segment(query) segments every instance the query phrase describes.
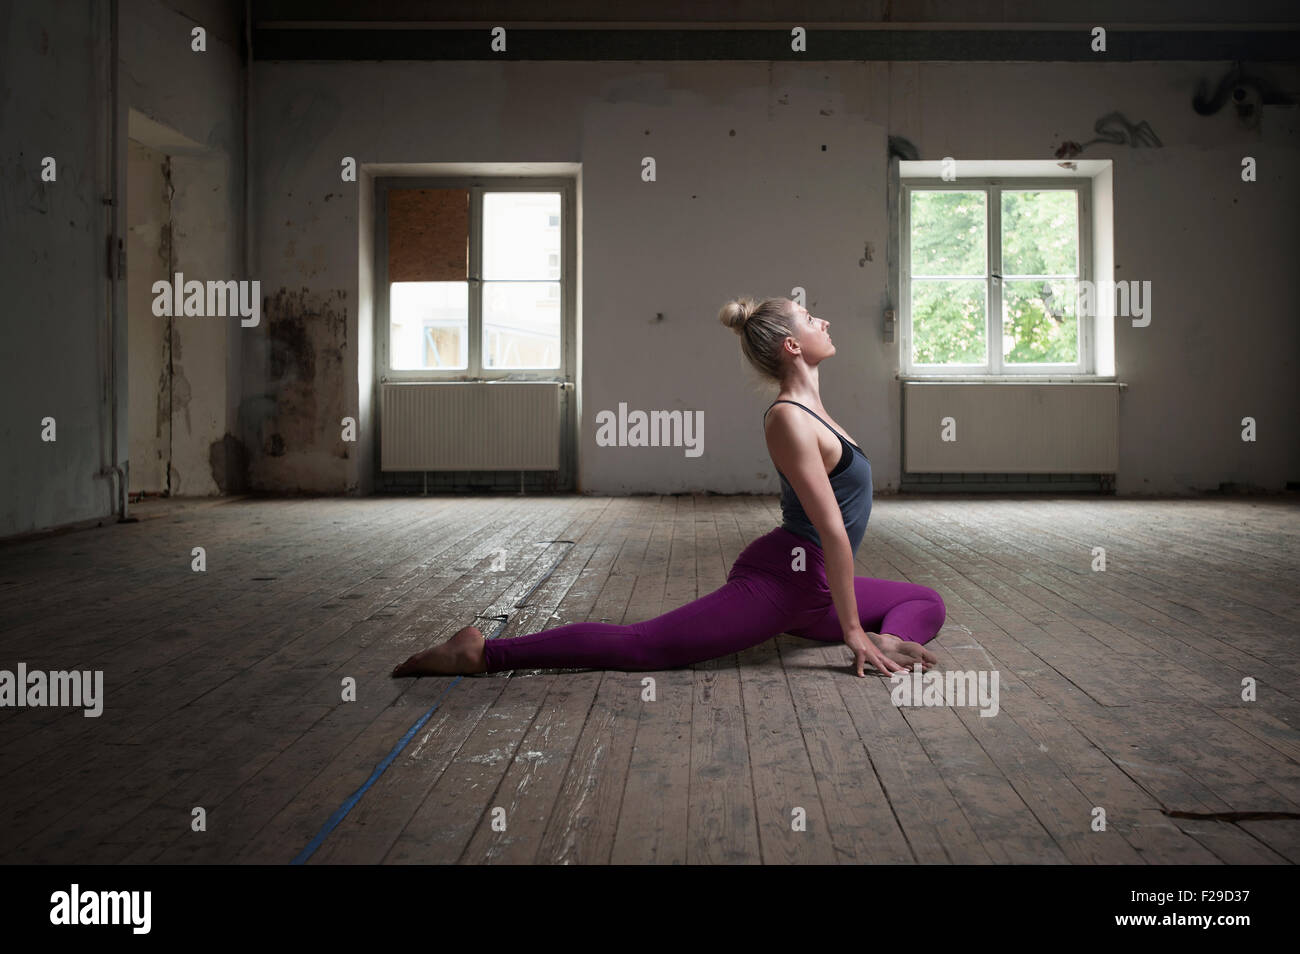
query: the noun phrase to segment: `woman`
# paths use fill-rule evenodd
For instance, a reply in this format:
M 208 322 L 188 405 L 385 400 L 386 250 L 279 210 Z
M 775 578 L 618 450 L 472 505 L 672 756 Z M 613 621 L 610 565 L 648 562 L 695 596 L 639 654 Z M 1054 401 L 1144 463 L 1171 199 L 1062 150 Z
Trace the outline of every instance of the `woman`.
M 781 385 L 779 395 L 764 415 L 766 442 L 780 479 L 783 525 L 751 543 L 739 555 L 722 587 L 682 607 L 646 621 L 625 625 L 592 622 L 574 623 L 523 636 L 487 641 L 475 626 L 464 627 L 446 642 L 414 655 L 394 669 L 393 676 L 467 674 L 531 668 L 590 668 L 648 672 L 679 667 L 745 650 L 782 633 L 825 642 L 844 642 L 853 652 L 858 677 L 867 663 L 882 673 L 910 670 L 916 662 L 928 670 L 938 659 L 921 646 L 938 634 L 947 613 L 939 593 L 922 585 L 854 576 L 854 554 L 864 534 L 871 507 L 871 469 L 864 451 L 846 438 L 820 404 L 819 365 L 836 352 L 827 323 L 788 298 L 740 299 L 725 304 L 719 318 L 740 335 L 744 354 L 761 375 Z

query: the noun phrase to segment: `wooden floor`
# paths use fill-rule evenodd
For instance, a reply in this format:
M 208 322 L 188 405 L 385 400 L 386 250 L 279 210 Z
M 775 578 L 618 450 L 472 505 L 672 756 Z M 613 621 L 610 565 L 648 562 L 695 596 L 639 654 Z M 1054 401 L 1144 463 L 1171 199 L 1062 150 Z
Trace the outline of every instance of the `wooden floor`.
M 630 623 L 663 613 L 721 585 L 738 551 L 780 520 L 776 497 L 681 496 L 608 498 L 570 496 L 168 501 L 138 507 L 139 521 L 0 546 L 0 669 L 103 669 L 105 706 L 98 720 L 69 708 L 0 708 L 0 862 L 473 863 L 1296 863 L 1300 857 L 1300 508 L 1292 497 L 1157 501 L 1032 496 L 879 498 L 858 556 L 858 574 L 923 582 L 944 595 L 949 619 L 932 647 L 948 669 L 999 671 L 1000 714 L 982 719 L 977 708 L 896 708 L 886 679 L 853 677 L 846 647 L 783 636 L 741 654 L 655 675 L 656 701 L 643 701 L 643 673 L 538 671 L 394 681 L 387 674 L 398 660 L 474 620 L 509 613 L 503 638 L 584 619 Z M 335 828 L 326 824 L 429 710 L 433 712 Z M 1289 813 L 1291 818 L 1182 817 L 1178 814 Z M 191 571 L 191 549 L 206 548 L 206 573 Z M 341 701 L 344 678 L 356 680 L 356 702 Z M 1257 701 L 1241 700 L 1245 678 L 1256 681 Z M 193 809 L 205 810 L 206 831 L 192 831 Z M 1105 547 L 1105 572 L 1092 570 L 1095 547 Z M 554 567 L 521 609 L 514 604 Z

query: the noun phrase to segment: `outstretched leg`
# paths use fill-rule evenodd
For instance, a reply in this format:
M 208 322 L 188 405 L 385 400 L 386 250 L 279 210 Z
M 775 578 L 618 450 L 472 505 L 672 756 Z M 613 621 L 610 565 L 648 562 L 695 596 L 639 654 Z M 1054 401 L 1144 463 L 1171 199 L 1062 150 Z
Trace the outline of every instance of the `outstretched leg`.
M 626 625 L 596 622 L 572 623 L 528 635 L 488 641 L 485 647 L 487 672 L 528 668 L 591 668 L 630 671 L 651 671 L 676 668 L 734 653 L 756 645 L 782 632 L 788 620 L 761 591 L 764 584 L 743 575 L 735 575 L 723 586 L 683 606 L 649 620 Z
M 733 571 L 732 577 L 722 587 L 683 606 L 652 619 L 627 625 L 596 622 L 573 623 L 514 638 L 486 640 L 481 648 L 485 669 L 458 667 L 451 653 L 437 654 L 436 649 L 419 654 L 395 670 L 394 675 L 417 675 L 469 671 L 491 672 L 533 668 L 588 668 L 630 671 L 654 671 L 680 667 L 738 652 L 756 645 L 783 632 L 791 619 L 789 611 L 780 609 L 763 591 L 774 584 Z M 463 630 L 448 643 L 459 640 L 468 648 L 470 639 Z M 421 657 L 430 664 L 421 666 Z
M 938 658 L 919 646 L 935 638 L 946 618 L 946 608 L 940 595 L 931 588 L 905 581 L 898 581 L 855 576 L 854 589 L 860 622 L 865 632 L 882 635 L 877 644 L 888 657 L 905 665 L 918 662 L 932 665 Z M 831 604 L 819 620 L 789 631 L 792 635 L 827 642 L 840 642 L 844 638 L 835 606 Z

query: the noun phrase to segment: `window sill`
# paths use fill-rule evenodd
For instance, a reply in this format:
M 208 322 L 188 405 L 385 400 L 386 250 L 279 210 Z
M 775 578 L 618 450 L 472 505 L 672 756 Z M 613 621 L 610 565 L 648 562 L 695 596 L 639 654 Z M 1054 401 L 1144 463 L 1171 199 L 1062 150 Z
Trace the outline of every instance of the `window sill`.
M 960 375 L 921 375 L 896 373 L 894 379 L 906 383 L 978 383 L 997 384 L 1022 383 L 1043 384 L 1047 383 L 1072 384 L 1106 384 L 1127 387 L 1113 375 Z

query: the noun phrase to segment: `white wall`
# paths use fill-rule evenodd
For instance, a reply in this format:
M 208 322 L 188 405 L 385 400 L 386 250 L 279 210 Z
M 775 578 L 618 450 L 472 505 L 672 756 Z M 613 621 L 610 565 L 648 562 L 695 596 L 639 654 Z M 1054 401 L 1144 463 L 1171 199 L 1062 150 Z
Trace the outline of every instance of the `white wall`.
M 358 184 L 339 181 L 340 158 L 376 163 L 569 161 L 583 164 L 579 485 L 587 492 L 774 491 L 778 484 L 763 445 L 760 415 L 770 396 L 743 365 L 736 337 L 715 321 L 719 304 L 736 293 L 784 295 L 804 285 L 815 312 L 833 321 L 839 355 L 825 366 L 822 395 L 830 411 L 870 453 L 879 491 L 898 485 L 897 345 L 880 340 L 886 285 L 885 137 L 903 135 L 927 158 L 1046 159 L 1063 139 L 1088 140 L 1097 119 L 1114 110 L 1151 123 L 1165 147 L 1092 146 L 1084 156 L 1114 160 L 1115 278 L 1153 281 L 1154 319 L 1148 328 L 1116 325 L 1116 367 L 1122 382 L 1120 492 L 1194 493 L 1226 482 L 1277 489 L 1300 476 L 1300 442 L 1295 442 L 1300 324 L 1295 297 L 1296 111 L 1267 110 L 1261 131 L 1240 130 L 1230 109 L 1202 118 L 1189 107 L 1198 79 L 1216 82 L 1228 64 L 1204 63 L 427 62 L 253 64 L 254 271 L 243 273 L 241 5 L 210 0 L 124 0 L 121 6 L 120 176 L 126 182 L 126 113 L 133 108 L 188 144 L 178 157 L 176 261 L 190 278 L 259 278 L 266 306 L 258 328 L 216 318 L 181 324 L 179 354 L 189 396 L 174 419 L 178 492 L 206 494 L 234 487 L 245 469 L 254 489 L 353 492 L 369 488 L 369 331 L 358 236 L 367 223 Z M 0 284 L 7 294 L 1 367 L 0 537 L 111 514 L 110 407 L 121 408 L 120 458 L 127 457 L 126 379 L 111 390 L 104 356 L 128 351 L 124 324 L 110 337 L 106 253 L 110 183 L 107 3 L 13 1 L 0 18 L 0 181 Z M 706 455 L 692 459 L 671 448 L 597 448 L 592 418 L 622 402 L 634 408 L 704 410 Z M 1293 95 L 1300 91 L 1296 65 L 1251 64 Z M 359 445 L 339 442 L 339 417 L 362 421 Z M 1237 438 L 1242 416 L 1258 420 L 1259 441 L 1246 445 Z M 1259 182 L 1239 181 L 1242 156 L 1259 160 Z M 58 182 L 40 181 L 40 158 L 58 159 Z M 657 158 L 658 182 L 640 181 L 642 156 Z M 56 417 L 58 442 L 40 442 L 40 420 Z M 189 49 L 194 25 L 208 30 L 207 53 Z
M 6 461 L 0 471 L 0 537 L 109 516 L 115 511 L 115 483 L 111 476 L 111 407 L 119 405 L 118 460 L 129 458 L 126 315 L 111 334 L 107 253 L 111 227 L 106 197 L 112 194 L 109 3 L 14 0 L 0 16 L 0 124 L 0 227 L 5 253 L 0 262 L 0 285 L 6 293 L 4 349 L 0 349 L 0 431 Z M 201 147 L 183 160 L 175 210 L 188 227 L 176 236 L 177 262 L 206 278 L 238 278 L 242 232 L 242 115 L 239 6 L 214 0 L 124 0 L 120 7 L 119 184 L 127 188 L 127 115 L 132 108 Z M 178 352 L 189 395 L 176 421 L 173 489 L 183 493 L 214 494 L 225 481 L 226 433 L 238 430 L 238 339 L 219 326 L 181 326 Z M 189 31 L 198 24 L 208 31 L 207 53 L 192 52 Z M 40 420 L 49 415 L 57 420 L 57 442 L 40 442 Z M 56 183 L 41 182 L 41 158 L 49 155 L 59 163 Z M 119 236 L 127 237 L 125 194 L 119 196 Z M 108 355 L 119 356 L 118 381 L 110 383 Z M 220 449 L 221 481 L 214 477 L 213 447 Z
M 1300 475 L 1294 432 L 1300 330 L 1291 277 L 1298 247 L 1295 114 L 1271 111 L 1261 132 L 1239 131 L 1228 108 L 1211 118 L 1195 115 L 1189 102 L 1199 77 L 1217 81 L 1226 64 L 670 63 L 256 63 L 254 67 L 256 270 L 269 294 L 284 295 L 284 342 L 264 331 L 262 348 L 301 352 L 289 377 L 305 372 L 307 353 L 343 356 L 311 368 L 316 393 L 266 377 L 267 352 L 246 368 L 246 400 L 260 409 L 260 443 L 279 433 L 282 441 L 253 465 L 257 487 L 343 491 L 370 459 L 338 455 L 337 427 L 321 425 L 324 394 L 344 393 L 346 407 L 356 407 L 359 184 L 339 182 L 339 159 L 350 154 L 360 162 L 579 161 L 583 164 L 584 246 L 581 486 L 586 492 L 774 491 L 778 485 L 763 443 L 760 417 L 771 396 L 742 365 L 736 336 L 716 322 L 717 308 L 735 293 L 783 295 L 803 285 L 815 313 L 832 321 L 839 355 L 823 366 L 822 397 L 829 411 L 869 451 L 878 492 L 897 487 L 899 476 L 898 346 L 881 341 L 881 313 L 886 304 L 886 135 L 904 135 L 928 158 L 1047 159 L 1062 140 L 1090 140 L 1096 120 L 1114 110 L 1153 124 L 1163 149 L 1095 144 L 1083 156 L 1114 160 L 1115 279 L 1152 280 L 1154 315 L 1149 328 L 1116 327 L 1116 362 L 1122 382 L 1120 493 L 1187 493 L 1233 482 L 1278 489 Z M 633 409 L 704 409 L 706 454 L 692 459 L 671 448 L 599 448 L 594 443 L 593 415 L 624 401 Z M 1260 442 L 1242 445 L 1238 421 L 1248 414 L 1260 421 Z M 1297 90 L 1297 69 L 1292 65 L 1264 68 L 1284 87 Z M 1240 182 L 1241 156 L 1259 160 L 1259 182 Z M 643 155 L 657 158 L 658 182 L 639 179 Z
M 107 351 L 106 209 L 101 200 L 108 191 L 107 110 L 101 84 L 108 62 L 103 34 L 107 19 L 91 4 L 44 5 L 26 0 L 5 7 L 0 35 L 0 165 L 0 288 L 4 288 L 3 339 L 0 356 L 0 536 L 99 517 L 112 511 L 114 480 L 99 473 L 111 460 L 108 441 L 108 402 L 103 356 Z M 56 159 L 57 181 L 42 182 L 40 163 L 45 155 Z M 41 442 L 41 420 L 54 417 L 57 441 Z

